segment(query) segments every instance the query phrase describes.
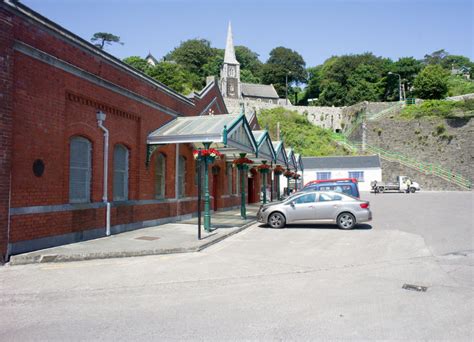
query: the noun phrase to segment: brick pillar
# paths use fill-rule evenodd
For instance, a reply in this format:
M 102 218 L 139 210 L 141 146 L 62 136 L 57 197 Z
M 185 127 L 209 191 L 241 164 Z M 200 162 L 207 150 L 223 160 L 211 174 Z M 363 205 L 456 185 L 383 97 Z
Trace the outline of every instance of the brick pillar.
M 0 7 L 0 264 L 6 261 L 6 257 L 8 241 L 9 209 L 10 185 L 11 158 L 12 154 L 12 101 L 13 91 L 12 87 L 13 81 L 13 28 L 12 17 L 4 9 Z

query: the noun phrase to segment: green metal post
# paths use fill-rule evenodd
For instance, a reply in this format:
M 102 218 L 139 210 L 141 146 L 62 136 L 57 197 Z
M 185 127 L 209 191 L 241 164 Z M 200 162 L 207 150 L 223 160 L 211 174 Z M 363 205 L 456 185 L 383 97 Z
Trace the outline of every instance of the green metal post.
M 209 182 L 208 177 L 208 161 L 209 163 L 208 157 L 204 157 L 204 187 L 205 191 L 204 198 L 204 229 L 208 232 L 210 232 L 211 225 L 210 206 Z M 204 149 L 209 149 L 211 143 L 203 143 L 204 147 Z
M 277 179 L 277 199 L 280 200 L 281 200 L 280 187 L 280 175 L 276 175 Z
M 263 192 L 263 204 L 266 204 L 267 202 L 266 189 L 266 185 L 267 173 L 265 172 L 263 172 L 263 186 L 262 184 Z
M 287 177 L 287 195 L 290 195 L 290 177 Z
M 246 215 L 245 194 L 245 171 L 247 170 L 247 166 L 245 165 L 238 165 L 238 169 L 242 172 L 240 172 L 241 182 L 241 215 L 242 219 L 247 219 Z

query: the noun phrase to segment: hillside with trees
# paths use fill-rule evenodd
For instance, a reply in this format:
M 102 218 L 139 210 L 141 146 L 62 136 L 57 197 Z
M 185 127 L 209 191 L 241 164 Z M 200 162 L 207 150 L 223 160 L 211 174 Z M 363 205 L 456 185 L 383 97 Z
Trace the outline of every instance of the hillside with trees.
M 270 51 L 268 60 L 261 62 L 258 54 L 245 46 L 235 46 L 236 57 L 241 66 L 241 82 L 254 83 L 273 84 L 281 98 L 285 96 L 287 79 L 289 86 L 288 92 L 290 101 L 294 104 L 307 105 L 310 98 L 312 105 L 331 106 L 347 106 L 363 101 L 396 101 L 399 97 L 399 74 L 407 97 L 414 97 L 424 99 L 437 99 L 474 92 L 474 63 L 465 56 L 451 55 L 443 49 L 426 55 L 421 61 L 411 57 L 403 57 L 395 61 L 385 57 L 377 56 L 370 52 L 330 57 L 321 65 L 307 67 L 305 60 L 298 52 L 282 46 L 277 47 Z M 181 43 L 171 51 L 165 54 L 155 66 L 149 65 L 144 58 L 133 56 L 125 58 L 125 62 L 179 92 L 185 94 L 203 88 L 207 76 L 219 76 L 224 56 L 224 49 L 214 48 L 207 39 L 191 39 Z M 456 75 L 451 72 L 463 69 L 464 75 Z M 471 80 L 464 78 L 466 71 L 470 74 Z

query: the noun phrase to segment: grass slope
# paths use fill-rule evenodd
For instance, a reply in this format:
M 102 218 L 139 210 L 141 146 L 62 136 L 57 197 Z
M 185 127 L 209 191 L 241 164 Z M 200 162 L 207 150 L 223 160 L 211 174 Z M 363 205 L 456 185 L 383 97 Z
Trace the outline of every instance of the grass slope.
M 338 145 L 331 139 L 332 131 L 315 126 L 309 122 L 307 118 L 295 111 L 289 111 L 282 107 L 272 109 L 262 110 L 258 115 L 258 120 L 262 128 L 266 128 L 269 132 L 272 140 L 276 140 L 276 131 L 277 123 L 280 122 L 280 131 L 286 146 L 291 146 L 295 152 L 305 156 L 318 156 L 341 155 L 347 155 L 350 153 Z

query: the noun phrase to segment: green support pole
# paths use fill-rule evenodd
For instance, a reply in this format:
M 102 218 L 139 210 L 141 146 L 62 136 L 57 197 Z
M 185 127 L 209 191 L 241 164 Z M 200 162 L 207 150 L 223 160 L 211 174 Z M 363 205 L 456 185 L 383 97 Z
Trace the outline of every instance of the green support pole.
M 290 177 L 287 177 L 287 194 L 289 197 L 290 193 Z
M 247 219 L 246 214 L 245 195 L 245 171 L 247 170 L 247 166 L 245 165 L 238 165 L 238 167 L 241 172 L 240 171 L 241 183 L 241 215 L 242 219 Z
M 210 232 L 211 228 L 210 202 L 209 186 L 208 173 L 208 161 L 209 163 L 208 157 L 204 157 L 204 187 L 205 191 L 204 198 L 204 228 L 206 232 Z M 204 147 L 204 149 L 209 149 L 211 143 L 203 143 Z
M 267 173 L 265 172 L 263 172 L 263 186 L 262 184 L 263 190 L 263 204 L 266 204 L 267 203 L 266 188 Z
M 281 198 L 280 191 L 280 175 L 276 175 L 277 179 L 276 177 L 277 181 L 277 198 L 280 202 Z

